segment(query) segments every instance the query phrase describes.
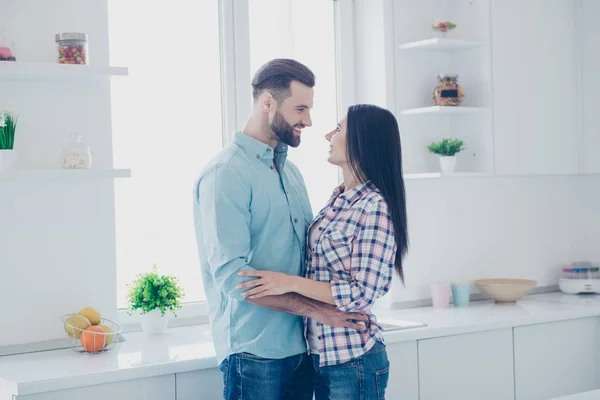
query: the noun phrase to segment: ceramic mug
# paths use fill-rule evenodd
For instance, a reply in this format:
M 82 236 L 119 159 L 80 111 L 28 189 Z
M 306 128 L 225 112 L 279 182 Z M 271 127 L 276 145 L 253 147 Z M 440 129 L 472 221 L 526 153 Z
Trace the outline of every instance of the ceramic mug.
M 434 309 L 435 308 L 447 308 L 449 307 L 451 291 L 451 287 L 449 283 L 440 283 L 431 285 L 431 296 Z
M 453 303 L 455 307 L 465 307 L 469 305 L 470 296 L 471 290 L 471 282 L 461 282 L 457 283 L 452 283 L 451 287 Z

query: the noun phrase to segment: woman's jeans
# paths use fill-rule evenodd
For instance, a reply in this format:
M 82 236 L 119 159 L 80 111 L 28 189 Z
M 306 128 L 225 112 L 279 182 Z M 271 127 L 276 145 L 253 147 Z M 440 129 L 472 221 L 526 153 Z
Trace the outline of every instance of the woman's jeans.
M 319 367 L 319 355 L 311 355 L 313 360 L 315 400 L 321 400 L 329 399 L 334 400 L 384 400 L 389 374 L 389 363 L 385 345 L 378 341 L 367 353 L 360 357 L 342 364 Z

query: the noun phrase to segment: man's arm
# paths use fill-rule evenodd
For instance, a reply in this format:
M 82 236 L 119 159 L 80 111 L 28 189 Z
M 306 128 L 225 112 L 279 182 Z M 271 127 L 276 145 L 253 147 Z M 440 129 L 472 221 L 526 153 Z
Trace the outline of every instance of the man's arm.
M 234 168 L 226 164 L 217 164 L 202 177 L 195 192 L 194 204 L 195 228 L 197 233 L 198 248 L 205 253 L 208 263 L 206 267 L 210 269 L 216 288 L 223 293 L 239 301 L 244 300 L 240 290 L 236 288 L 237 285 L 250 279 L 238 276 L 239 271 L 255 269 L 248 263 L 251 241 L 249 228 L 250 218 L 249 204 L 251 195 L 251 191 L 249 186 Z
M 363 313 L 345 313 L 338 310 L 335 306 L 307 298 L 296 293 L 286 293 L 286 294 L 275 296 L 269 296 L 253 299 L 246 300 L 253 304 L 263 307 L 296 315 L 308 317 L 326 325 L 342 327 L 346 327 L 358 330 L 363 330 L 366 326 L 350 321 L 355 321 L 367 323 L 369 318 Z

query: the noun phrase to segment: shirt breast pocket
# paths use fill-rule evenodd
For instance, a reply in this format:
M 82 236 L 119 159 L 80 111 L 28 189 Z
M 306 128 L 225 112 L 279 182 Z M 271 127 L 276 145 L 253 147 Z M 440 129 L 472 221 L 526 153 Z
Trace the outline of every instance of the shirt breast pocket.
M 354 236 L 348 235 L 340 231 L 334 231 L 328 231 L 323 234 L 322 245 L 323 256 L 328 267 L 340 272 L 350 270 Z

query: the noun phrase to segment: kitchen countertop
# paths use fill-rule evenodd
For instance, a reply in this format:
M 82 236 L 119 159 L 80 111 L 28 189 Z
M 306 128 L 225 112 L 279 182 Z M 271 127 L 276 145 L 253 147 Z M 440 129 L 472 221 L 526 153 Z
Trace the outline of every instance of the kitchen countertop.
M 550 399 L 553 400 L 595 400 L 600 399 L 600 390 L 592 390 L 594 391 L 590 391 L 561 397 Z
M 170 328 L 164 336 L 147 336 L 140 332 L 126 334 L 126 341 L 118 344 L 112 351 L 100 354 L 78 354 L 69 349 L 0 357 L 0 395 L 25 395 L 51 391 L 184 372 L 218 367 L 208 325 L 196 325 L 186 327 Z M 385 337 L 388 344 L 400 342 L 556 321 L 596 316 L 600 316 L 600 295 L 566 295 L 559 292 L 528 296 L 514 304 L 496 304 L 491 301 L 472 302 L 467 308 L 434 309 L 427 307 L 390 311 L 378 314 L 380 321 L 387 323 L 400 320 L 424 322 L 428 326 L 386 332 Z

